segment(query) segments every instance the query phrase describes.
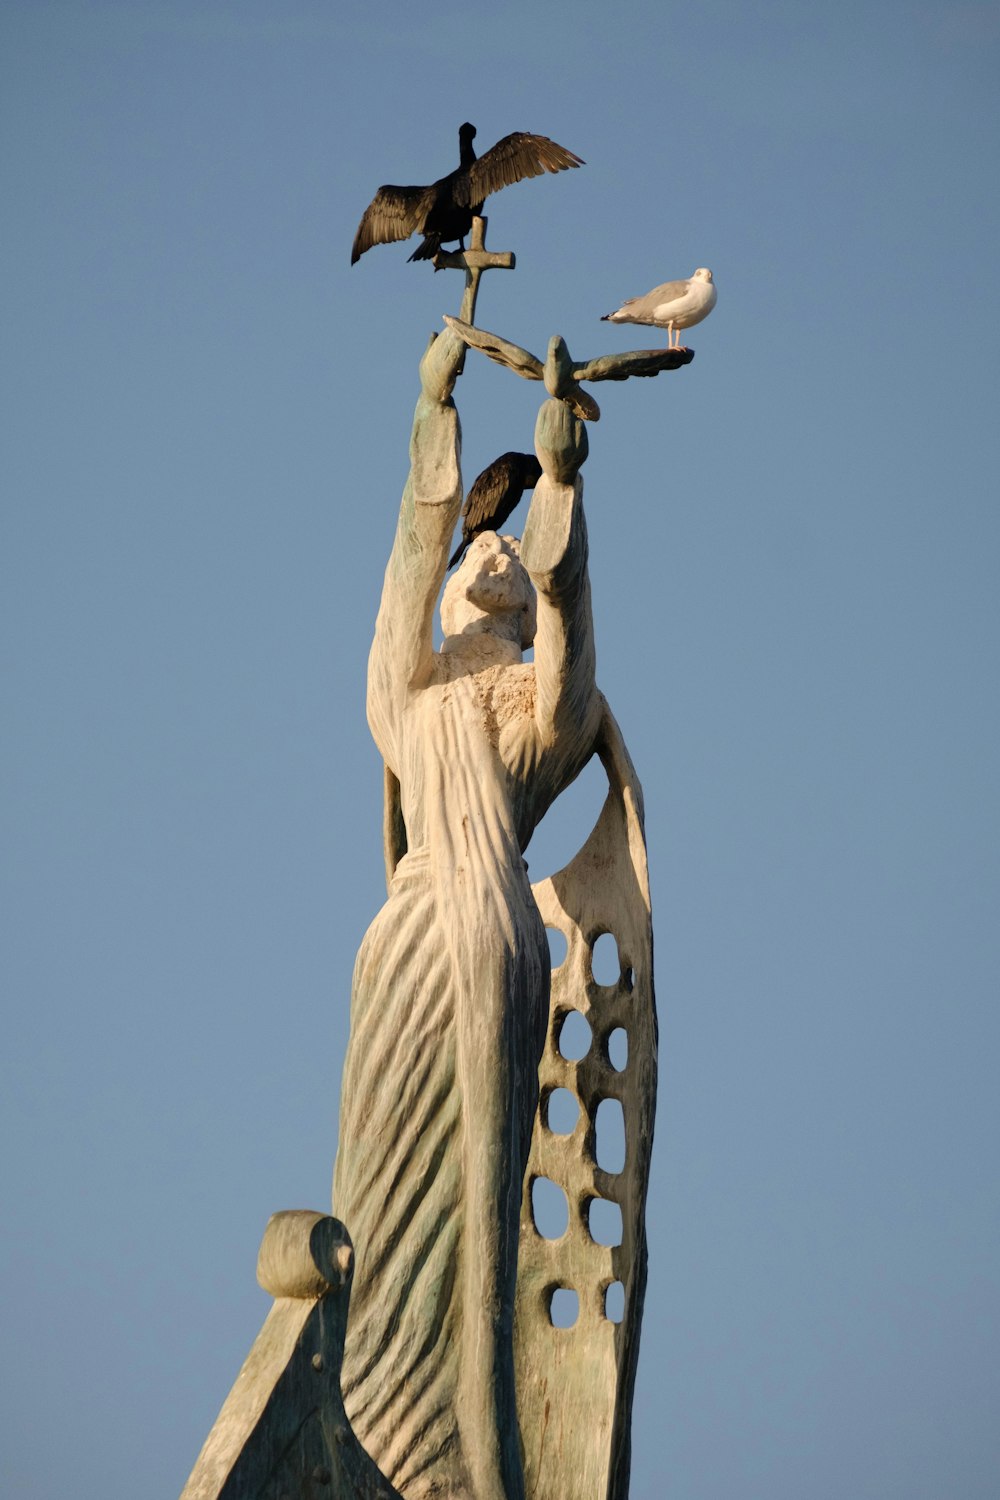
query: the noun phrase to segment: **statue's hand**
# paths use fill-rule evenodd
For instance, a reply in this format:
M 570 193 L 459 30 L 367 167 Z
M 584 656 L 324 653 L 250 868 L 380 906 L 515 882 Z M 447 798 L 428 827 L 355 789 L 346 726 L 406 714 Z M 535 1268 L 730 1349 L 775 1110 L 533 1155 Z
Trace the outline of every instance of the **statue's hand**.
M 589 450 L 587 431 L 583 423 L 564 401 L 550 398 L 540 407 L 535 430 L 535 450 L 545 474 L 557 483 L 571 485 Z
M 450 328 L 439 334 L 432 334 L 429 343 L 420 363 L 420 375 L 423 392 L 428 398 L 442 404 L 450 397 L 458 371 L 458 367 L 466 345 Z

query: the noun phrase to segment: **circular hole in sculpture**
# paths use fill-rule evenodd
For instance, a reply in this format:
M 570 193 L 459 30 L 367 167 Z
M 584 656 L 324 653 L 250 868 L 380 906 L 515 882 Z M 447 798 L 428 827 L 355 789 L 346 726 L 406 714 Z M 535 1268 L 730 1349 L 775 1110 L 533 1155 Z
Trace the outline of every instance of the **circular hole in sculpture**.
M 626 1030 L 620 1026 L 610 1032 L 607 1039 L 607 1049 L 608 1057 L 612 1067 L 619 1072 L 623 1071 L 627 1065 L 628 1057 L 628 1036 Z
M 548 1096 L 546 1111 L 546 1122 L 549 1129 L 558 1134 L 569 1135 L 575 1128 L 579 1117 L 580 1107 L 576 1095 L 567 1088 L 555 1088 Z
M 553 927 L 546 927 L 546 933 L 549 948 L 551 969 L 555 971 L 563 964 L 566 958 L 568 947 L 567 938 L 561 930 Z
M 565 1287 L 557 1287 L 551 1293 L 549 1305 L 550 1321 L 555 1328 L 570 1328 L 576 1323 L 579 1312 L 579 1297 L 575 1290 Z
M 625 1289 L 621 1280 L 610 1283 L 605 1292 L 605 1315 L 608 1320 L 617 1324 L 623 1321 L 625 1306 Z
M 542 1237 L 552 1240 L 560 1239 L 568 1229 L 569 1217 L 568 1202 L 564 1191 L 548 1178 L 538 1177 L 532 1182 L 531 1195 L 532 1217 L 536 1228 Z
M 561 1056 L 568 1061 L 578 1061 L 586 1056 L 590 1048 L 592 1037 L 590 1025 L 580 1011 L 572 1010 L 565 1015 L 561 1023 L 558 1036 L 558 1045 Z
M 593 945 L 591 962 L 592 974 L 595 982 L 603 986 L 616 985 L 621 977 L 621 966 L 617 943 L 612 933 L 605 932 L 598 937 Z
M 595 1117 L 595 1130 L 596 1140 L 595 1153 L 598 1166 L 604 1171 L 614 1174 L 620 1173 L 625 1166 L 626 1152 L 625 1122 L 622 1104 L 618 1099 L 606 1098 L 599 1102 Z
M 608 1247 L 615 1247 L 622 1243 L 622 1215 L 620 1206 L 611 1200 L 596 1197 L 590 1203 L 588 1211 L 588 1226 L 591 1237 L 597 1244 Z

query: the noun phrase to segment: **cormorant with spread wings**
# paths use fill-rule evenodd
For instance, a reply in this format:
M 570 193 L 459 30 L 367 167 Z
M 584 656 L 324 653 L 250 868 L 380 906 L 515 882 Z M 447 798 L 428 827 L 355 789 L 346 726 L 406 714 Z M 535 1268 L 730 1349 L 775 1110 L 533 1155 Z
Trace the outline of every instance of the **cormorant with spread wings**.
M 434 259 L 443 242 L 458 241 L 464 250 L 464 237 L 471 231 L 472 218 L 481 214 L 485 200 L 492 193 L 523 179 L 583 165 L 581 158 L 546 137 L 522 132 L 510 133 L 477 159 L 472 143 L 477 130 L 467 122 L 459 128 L 460 166 L 429 186 L 382 185 L 362 217 L 352 248 L 351 264 L 374 245 L 406 239 L 416 232 L 425 236 L 409 260 Z

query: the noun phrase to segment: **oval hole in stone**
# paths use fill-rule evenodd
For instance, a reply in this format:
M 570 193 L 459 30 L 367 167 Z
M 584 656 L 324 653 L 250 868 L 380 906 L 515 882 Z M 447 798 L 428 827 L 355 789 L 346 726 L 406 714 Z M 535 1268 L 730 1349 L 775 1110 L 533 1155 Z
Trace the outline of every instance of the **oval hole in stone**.
M 588 1226 L 591 1237 L 598 1244 L 608 1247 L 615 1247 L 622 1243 L 622 1215 L 620 1206 L 612 1200 L 597 1198 L 590 1201 L 588 1212 Z
M 623 1321 L 625 1307 L 625 1292 L 623 1282 L 614 1280 L 606 1289 L 604 1302 L 606 1319 L 616 1324 Z
M 605 1098 L 598 1105 L 595 1118 L 596 1148 L 595 1152 L 598 1165 L 605 1172 L 617 1174 L 624 1170 L 626 1155 L 626 1143 L 623 1107 L 619 1099 Z
M 596 823 L 608 795 L 608 779 L 599 757 L 595 754 L 572 783 L 557 797 L 533 833 L 526 854 L 529 865 L 530 879 L 535 882 L 561 871 L 577 854 Z
M 623 1071 L 627 1065 L 628 1057 L 628 1036 L 625 1028 L 619 1027 L 612 1030 L 607 1039 L 607 1046 L 608 1056 L 612 1066 L 618 1072 Z
M 558 1134 L 569 1135 L 575 1128 L 579 1117 L 580 1109 L 578 1099 L 568 1088 L 555 1088 L 548 1096 L 546 1112 L 546 1122 L 549 1129 Z
M 617 943 L 612 933 L 603 933 L 596 940 L 593 946 L 591 962 L 592 974 L 595 982 L 603 986 L 616 985 L 621 977 L 621 967 Z
M 552 1325 L 557 1328 L 570 1328 L 576 1323 L 579 1311 L 579 1297 L 575 1290 L 565 1287 L 557 1287 L 551 1292 L 549 1304 L 549 1314 Z
M 553 927 L 547 927 L 546 932 L 549 948 L 551 969 L 554 971 L 562 965 L 566 958 L 568 947 L 567 938 L 561 930 Z
M 622 982 L 625 989 L 630 993 L 634 990 L 635 974 L 633 967 L 629 966 L 624 969 L 622 973 Z
M 561 1024 L 558 1037 L 558 1047 L 563 1058 L 569 1061 L 578 1061 L 586 1056 L 590 1048 L 592 1037 L 590 1025 L 580 1011 L 572 1010 L 565 1015 Z
M 569 1220 L 569 1211 L 567 1199 L 563 1190 L 548 1178 L 538 1176 L 532 1184 L 531 1197 L 532 1215 L 535 1226 L 541 1236 L 551 1240 L 560 1239 L 567 1231 Z

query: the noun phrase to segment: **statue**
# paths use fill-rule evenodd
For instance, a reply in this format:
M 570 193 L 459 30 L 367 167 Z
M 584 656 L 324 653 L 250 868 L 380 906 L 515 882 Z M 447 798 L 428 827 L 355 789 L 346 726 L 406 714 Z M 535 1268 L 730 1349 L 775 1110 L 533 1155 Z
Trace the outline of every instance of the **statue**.
M 275 1217 L 264 1238 L 292 1269 L 260 1276 L 278 1300 L 183 1493 L 187 1500 L 304 1500 L 325 1488 L 349 1500 L 626 1500 L 630 1413 L 647 1261 L 643 1221 L 656 1086 L 652 943 L 641 790 L 616 722 L 598 688 L 580 468 L 589 450 L 584 422 L 600 415 L 579 381 L 650 374 L 688 362 L 690 350 L 574 363 L 561 340 L 552 339 L 546 363 L 462 320 L 449 320 L 424 352 L 405 488 L 369 658 L 368 723 L 386 766 L 385 846 L 388 898 L 363 939 L 354 970 L 332 1218 L 302 1213 Z M 433 649 L 433 618 L 462 502 L 459 419 L 451 394 L 469 346 L 548 387 L 534 436 L 541 469 L 522 538 L 480 533 L 443 590 L 441 649 Z M 609 794 L 598 823 L 566 869 L 532 887 L 523 854 L 545 811 L 596 753 L 608 774 Z M 626 1166 L 617 1174 L 600 1167 L 595 1150 L 596 1109 L 605 1098 L 620 1101 L 627 1134 Z M 571 1223 L 563 1237 L 547 1240 L 534 1221 L 533 1187 L 547 1176 L 565 1191 Z M 604 932 L 616 938 L 621 974 L 610 986 L 593 978 L 592 947 Z M 561 1134 L 548 1119 L 554 1089 L 569 1089 L 581 1105 L 578 1128 Z M 562 1046 L 563 1025 L 575 1010 L 590 1023 L 593 1045 L 574 1061 Z M 595 1232 L 590 1215 L 601 1199 L 617 1206 L 621 1232 L 610 1243 Z M 485 254 L 478 220 L 463 310 L 470 318 Z M 555 1326 L 554 1296 L 569 1289 L 579 1300 L 573 1327 Z M 546 927 L 563 932 L 567 958 L 552 972 Z M 610 1051 L 613 1032 L 628 1034 L 628 1066 Z
M 549 957 L 546 934 L 530 889 L 522 850 L 548 806 L 590 758 L 600 721 L 580 484 L 539 481 L 523 546 L 487 532 L 474 540 L 442 599 L 443 648 L 432 650 L 432 617 L 463 496 L 458 459 L 459 423 L 449 392 L 464 344 L 449 330 L 425 354 L 412 448 L 413 460 L 385 582 L 369 665 L 368 714 L 375 740 L 400 786 L 407 847 L 389 882 L 389 899 L 367 934 L 356 964 L 334 1196 L 335 1214 L 350 1226 L 358 1256 L 342 1382 L 347 1412 L 362 1444 L 408 1500 L 427 1494 L 513 1500 L 522 1494 L 514 1386 L 513 1325 L 522 1184 L 537 1104 L 538 1069 L 548 1022 Z M 553 405 L 563 468 L 582 447 L 567 407 Z M 522 664 L 522 650 L 535 641 L 535 664 Z

